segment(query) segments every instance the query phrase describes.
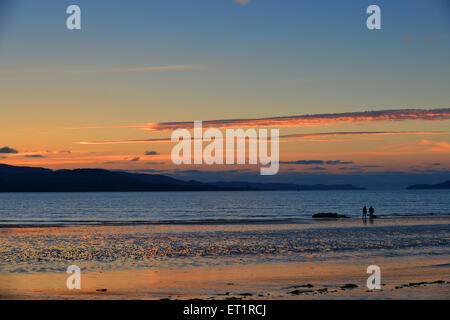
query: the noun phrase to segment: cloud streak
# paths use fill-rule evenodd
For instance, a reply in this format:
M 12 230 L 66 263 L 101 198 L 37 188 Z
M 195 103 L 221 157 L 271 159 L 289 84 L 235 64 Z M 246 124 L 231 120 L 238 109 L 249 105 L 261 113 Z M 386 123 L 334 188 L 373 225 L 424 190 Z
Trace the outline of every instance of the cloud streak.
M 237 3 L 241 5 L 246 5 L 251 1 L 249 0 L 232 0 L 236 3 Z
M 147 151 L 146 150 L 145 155 L 159 155 L 159 152 L 155 151 Z
M 279 139 L 302 138 L 313 138 L 317 137 L 338 136 L 353 136 L 376 135 L 437 135 L 446 134 L 450 133 L 446 131 L 379 131 L 377 132 L 333 132 L 311 133 L 292 134 L 284 135 L 280 135 Z M 126 144 L 149 143 L 163 143 L 172 142 L 170 138 L 152 138 L 148 139 L 140 139 L 118 140 L 92 141 L 84 141 L 78 142 L 78 144 L 87 145 L 115 144 Z M 217 140 L 226 140 L 226 136 L 222 138 L 218 138 Z M 191 142 L 196 139 L 191 138 Z M 284 140 L 280 140 L 281 143 Z
M 338 165 L 349 164 L 353 164 L 353 161 L 330 160 L 297 160 L 295 161 L 281 161 L 278 163 L 282 164 L 286 164 L 305 165 Z
M 180 70 L 191 70 L 198 69 L 202 68 L 200 66 L 190 65 L 167 65 L 165 66 L 151 66 L 137 67 L 115 68 L 100 69 L 99 71 L 104 72 L 140 72 L 159 71 Z
M 344 122 L 386 121 L 426 120 L 446 120 L 450 119 L 450 108 L 444 108 L 442 109 L 416 109 L 388 110 L 336 113 L 290 116 L 253 119 L 238 119 L 218 120 L 202 121 L 203 128 L 236 128 L 255 127 L 276 127 L 280 128 L 289 127 L 318 126 Z M 148 124 L 147 130 L 153 132 L 192 128 L 193 122 L 172 122 L 152 123 Z
M 160 66 L 150 66 L 128 67 L 118 67 L 96 68 L 69 68 L 47 67 L 22 68 L 10 69 L 1 69 L 2 72 L 9 73 L 64 73 L 68 72 L 73 73 L 90 73 L 94 72 L 101 73 L 126 73 L 141 72 L 164 71 L 172 71 L 193 70 L 204 69 L 205 67 L 197 65 L 164 65 Z
M 368 131 L 366 132 L 336 132 L 314 133 L 296 134 L 292 134 L 280 136 L 280 138 L 311 138 L 316 137 L 339 136 L 351 136 L 358 135 L 362 136 L 367 135 L 435 135 L 446 134 L 450 133 L 446 131 L 376 131 L 378 132 L 372 131 L 372 132 Z
M 403 109 L 337 113 L 319 114 L 299 115 L 279 117 L 257 118 L 214 120 L 202 121 L 203 128 L 215 128 L 219 129 L 228 128 L 267 128 L 271 127 L 282 128 L 288 128 L 318 126 L 347 122 L 351 123 L 373 121 L 396 121 L 423 120 L 427 121 L 446 120 L 450 120 L 450 108 L 443 108 L 439 109 Z M 63 128 L 72 130 L 79 129 L 99 129 L 122 128 L 139 128 L 151 132 L 155 132 L 170 131 L 178 129 L 192 129 L 193 125 L 193 121 L 182 121 L 180 122 L 166 122 L 129 125 L 96 126 L 70 127 Z
M 449 142 L 441 141 L 436 141 L 422 140 L 420 143 L 420 145 L 425 146 L 427 147 L 427 151 L 437 152 L 446 153 L 450 153 L 450 144 Z
M 30 155 L 26 155 L 23 157 L 32 158 L 44 158 L 44 156 L 40 154 L 28 154 Z

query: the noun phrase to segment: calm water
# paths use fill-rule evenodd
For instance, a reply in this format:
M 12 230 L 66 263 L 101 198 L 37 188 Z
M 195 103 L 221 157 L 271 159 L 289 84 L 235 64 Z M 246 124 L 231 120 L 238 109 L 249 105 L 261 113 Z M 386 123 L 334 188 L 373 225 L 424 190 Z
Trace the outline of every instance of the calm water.
M 87 270 L 132 269 L 136 268 L 200 266 L 276 262 L 339 260 L 359 264 L 363 261 L 381 261 L 385 258 L 411 258 L 422 261 L 448 260 L 450 247 L 449 224 L 450 202 L 449 191 L 403 191 L 248 192 L 80 193 L 0 193 L 0 225 L 55 225 L 123 223 L 131 226 L 76 228 L 39 228 L 30 232 L 24 229 L 15 230 L 0 228 L 0 272 L 58 272 L 75 263 Z M 311 215 L 317 212 L 334 212 L 360 218 L 362 205 L 374 205 L 377 214 L 387 218 L 366 221 L 351 219 L 311 222 Z M 407 216 L 427 215 L 431 213 L 436 215 L 417 219 L 408 219 Z M 166 221 L 169 225 L 152 225 Z M 256 220 L 261 223 L 242 223 Z M 389 219 L 399 216 L 405 216 L 399 219 Z
M 30 224 L 35 225 L 44 224 L 125 223 L 192 222 L 208 223 L 212 220 L 225 220 L 231 222 L 239 222 L 257 220 L 272 222 L 281 219 L 299 219 L 310 218 L 312 214 L 319 212 L 335 212 L 352 217 L 360 217 L 363 205 L 374 206 L 376 215 L 393 216 L 426 215 L 431 213 L 438 214 L 450 214 L 450 190 L 398 190 L 396 191 L 318 191 L 218 192 L 131 192 L 109 193 L 0 193 L 0 225 Z

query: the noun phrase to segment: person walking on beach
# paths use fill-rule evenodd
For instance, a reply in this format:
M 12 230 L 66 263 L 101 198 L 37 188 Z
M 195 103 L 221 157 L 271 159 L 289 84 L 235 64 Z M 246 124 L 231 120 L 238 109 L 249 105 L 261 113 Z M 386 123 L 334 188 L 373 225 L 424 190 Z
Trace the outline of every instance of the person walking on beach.
M 369 214 L 370 218 L 373 218 L 374 216 L 374 209 L 371 205 L 369 209 Z
M 367 213 L 367 209 L 365 205 L 363 208 L 363 218 L 366 218 Z

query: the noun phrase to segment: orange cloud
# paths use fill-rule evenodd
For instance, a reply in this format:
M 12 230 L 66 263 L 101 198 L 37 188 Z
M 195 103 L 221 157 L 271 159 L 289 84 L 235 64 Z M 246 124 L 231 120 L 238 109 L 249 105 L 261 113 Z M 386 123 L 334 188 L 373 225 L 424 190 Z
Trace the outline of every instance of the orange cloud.
M 445 153 L 450 153 L 450 143 L 443 141 L 439 141 L 441 142 L 436 141 L 422 140 L 419 145 L 428 146 L 427 151 Z
M 71 68 L 59 68 L 45 67 L 27 68 L 5 69 L 1 69 L 2 72 L 11 73 L 59 73 L 63 72 L 65 73 L 69 72 L 80 73 L 105 72 L 121 72 L 125 73 L 130 72 L 143 72 L 160 71 L 181 70 L 185 70 L 204 69 L 204 66 L 194 65 L 164 65 L 160 66 L 151 66 L 129 67 L 112 67 L 100 69 L 84 68 L 79 68 L 75 69 Z
M 265 118 L 257 119 L 240 119 L 218 120 L 202 121 L 203 128 L 238 128 L 253 127 L 279 127 L 277 128 L 287 127 L 319 126 L 332 124 L 340 122 L 384 121 L 426 120 L 445 120 L 450 119 L 450 108 L 434 109 L 429 110 L 421 109 L 389 110 L 358 112 L 354 112 L 327 114 L 320 114 Z M 192 128 L 192 122 L 183 121 L 185 122 L 174 122 L 150 123 L 145 130 L 153 132 L 174 130 L 181 128 Z
M 178 70 L 189 70 L 200 69 L 200 67 L 199 66 L 189 65 L 168 65 L 164 66 L 153 66 L 139 67 L 117 68 L 113 68 L 103 69 L 99 71 L 106 72 L 140 72 L 157 71 Z
M 251 1 L 249 0 L 232 0 L 235 2 L 242 5 L 246 5 Z
M 414 109 L 386 110 L 322 114 L 303 115 L 293 116 L 245 119 L 206 120 L 202 122 L 203 128 L 246 128 L 251 127 L 255 128 L 260 127 L 275 127 L 279 128 L 328 125 L 343 122 L 383 121 L 396 121 L 419 120 L 446 120 L 450 119 L 450 108 L 444 108 L 440 109 Z M 169 131 L 179 129 L 190 129 L 193 125 L 193 121 L 184 121 L 180 122 L 168 122 L 126 125 L 97 126 L 69 127 L 63 128 L 68 130 L 83 129 L 98 129 L 121 128 L 139 128 L 147 131 L 154 132 Z
M 393 131 L 389 132 L 385 131 L 378 132 L 334 132 L 318 133 L 298 134 L 294 134 L 279 136 L 285 138 L 292 138 L 296 137 L 299 138 L 318 137 L 337 136 L 360 135 L 411 135 L 411 134 L 415 135 L 419 134 L 426 135 L 431 135 L 446 134 L 450 133 L 450 132 L 440 131 Z
M 313 138 L 317 137 L 340 136 L 363 135 L 405 135 L 414 134 L 431 135 L 446 134 L 450 133 L 450 132 L 440 131 L 400 131 L 396 132 L 392 131 L 393 132 L 335 132 L 315 133 L 293 134 L 284 135 L 280 135 L 279 138 L 285 140 L 280 140 L 280 142 L 287 142 L 287 139 L 296 138 Z M 147 143 L 159 143 L 172 142 L 170 138 L 153 138 L 149 139 L 141 139 L 119 140 L 93 141 L 84 141 L 78 142 L 78 144 L 87 145 L 115 144 L 124 144 Z M 325 139 L 323 140 L 316 140 L 319 141 L 337 141 L 337 139 Z M 219 140 L 226 140 L 226 137 L 216 139 Z M 192 142 L 195 138 L 190 138 Z

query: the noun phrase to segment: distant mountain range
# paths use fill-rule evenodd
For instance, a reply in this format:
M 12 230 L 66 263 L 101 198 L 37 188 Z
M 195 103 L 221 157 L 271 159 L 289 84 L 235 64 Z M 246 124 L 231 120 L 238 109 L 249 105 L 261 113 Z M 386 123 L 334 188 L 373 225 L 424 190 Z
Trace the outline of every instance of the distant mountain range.
M 55 192 L 59 191 L 70 192 L 82 191 L 86 192 L 93 191 L 194 191 L 221 190 L 228 190 L 227 188 L 223 188 L 195 181 L 185 181 L 179 180 L 163 175 L 120 172 L 98 169 L 50 170 L 50 169 L 30 167 L 19 167 L 0 164 L 0 192 Z
M 222 187 L 239 188 L 247 188 L 257 190 L 306 190 L 304 191 L 311 190 L 365 190 L 365 188 L 355 187 L 350 184 L 328 185 L 323 184 L 309 185 L 301 185 L 289 183 L 259 183 L 236 181 L 238 182 L 232 181 L 228 182 L 222 181 L 212 183 L 213 185 Z
M 165 175 L 133 173 L 122 171 L 111 171 L 103 169 L 95 169 L 53 170 L 36 167 L 22 167 L 0 164 L 0 192 L 100 192 L 123 191 L 234 191 L 257 190 L 361 190 L 365 188 L 354 187 L 350 184 L 340 185 L 301 185 L 285 183 L 262 183 L 240 182 L 224 182 L 204 183 L 196 181 L 185 181 L 173 178 Z
M 407 187 L 407 189 L 450 189 L 450 180 L 445 181 L 445 182 L 437 184 L 418 184 Z

